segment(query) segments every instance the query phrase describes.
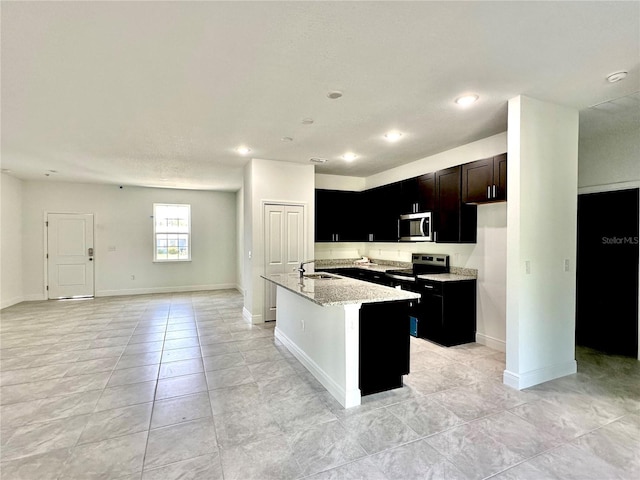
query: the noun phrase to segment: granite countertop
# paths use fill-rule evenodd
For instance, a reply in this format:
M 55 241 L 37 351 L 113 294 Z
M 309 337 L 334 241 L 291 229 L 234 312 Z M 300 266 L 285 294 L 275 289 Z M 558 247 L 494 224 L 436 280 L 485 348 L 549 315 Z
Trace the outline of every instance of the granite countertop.
M 342 263 L 344 264 L 337 264 L 321 266 L 316 266 L 315 269 L 317 271 L 331 271 L 332 269 L 345 268 L 356 268 L 364 270 L 379 272 L 383 273 L 389 270 L 393 270 L 399 268 L 394 266 L 386 265 L 382 265 L 370 263 L 366 264 Z
M 292 292 L 304 297 L 321 306 L 347 305 L 352 304 L 410 300 L 420 298 L 420 294 L 344 277 L 336 274 L 330 274 L 332 279 L 318 279 L 304 278 L 302 284 L 297 273 L 291 274 L 276 274 L 268 276 L 260 275 L 265 279 Z
M 464 275 L 452 273 L 443 273 L 439 274 L 428 274 L 418 275 L 417 278 L 423 280 L 428 280 L 440 282 L 450 282 L 470 280 L 476 280 L 476 276 L 468 275 Z

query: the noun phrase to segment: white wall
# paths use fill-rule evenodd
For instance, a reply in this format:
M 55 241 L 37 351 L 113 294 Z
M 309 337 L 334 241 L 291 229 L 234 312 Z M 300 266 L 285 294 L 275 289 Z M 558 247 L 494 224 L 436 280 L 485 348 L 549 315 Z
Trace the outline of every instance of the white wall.
M 508 126 L 508 144 L 509 166 L 508 171 L 509 199 L 507 207 L 507 358 L 504 380 L 506 384 L 520 389 L 575 372 L 575 279 L 577 203 L 578 137 L 578 114 L 575 110 L 521 96 L 509 101 Z M 564 270 L 564 261 L 569 260 L 569 271 Z
M 299 204 L 305 206 L 305 257 L 311 259 L 314 254 L 315 187 L 314 166 L 277 161 L 252 159 L 244 169 L 244 247 L 243 264 L 245 292 L 244 315 L 247 320 L 253 323 L 262 323 L 264 319 L 265 280 L 259 277 L 264 273 L 264 236 L 263 211 L 265 203 Z
M 640 129 L 630 129 L 587 138 L 580 138 L 579 147 L 578 186 L 582 188 L 623 183 L 634 182 L 636 187 L 640 181 Z
M 478 269 L 477 310 L 477 341 L 497 349 L 504 351 L 506 347 L 506 267 L 507 203 L 499 203 L 478 206 L 478 238 L 476 244 L 403 243 L 316 243 L 316 258 L 353 258 L 365 255 L 377 259 L 411 262 L 411 253 L 437 253 L 450 254 L 451 266 Z M 437 170 L 496 155 L 507 151 L 507 136 L 505 132 L 389 170 L 365 179 L 367 189 L 413 177 Z M 339 188 L 328 186 L 324 188 Z
M 363 177 L 341 176 L 337 175 L 317 174 L 315 176 L 315 188 L 320 189 L 342 190 L 349 191 L 363 191 L 366 187 L 366 179 Z
M 44 213 L 93 213 L 95 237 L 95 291 L 97 296 L 230 288 L 236 287 L 236 193 L 224 192 L 126 187 L 121 189 L 116 186 L 54 182 L 24 181 L 23 186 L 23 267 L 25 299 L 36 300 L 44 298 Z M 192 225 L 192 262 L 153 263 L 153 203 L 191 203 Z
M 0 184 L 1 207 L 0 220 L 0 309 L 19 303 L 23 300 L 22 248 L 22 213 L 23 209 L 22 200 L 22 181 L 6 174 L 2 173 Z
M 244 248 L 244 191 L 242 188 L 235 194 L 236 200 L 236 274 L 237 288 L 243 295 L 245 290 L 244 282 L 244 278 L 243 261 L 242 263 Z

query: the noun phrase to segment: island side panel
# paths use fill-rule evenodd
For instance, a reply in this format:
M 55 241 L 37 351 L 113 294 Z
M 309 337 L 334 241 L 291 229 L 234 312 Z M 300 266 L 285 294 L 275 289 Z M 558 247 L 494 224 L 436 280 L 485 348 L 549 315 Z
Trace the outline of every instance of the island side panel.
M 403 376 L 409 374 L 410 360 L 409 311 L 409 305 L 407 301 L 391 302 L 363 304 L 360 313 L 359 387 L 362 395 L 367 395 L 403 387 Z
M 278 287 L 277 294 L 276 326 L 275 335 L 287 348 L 346 409 L 360 404 L 360 391 L 358 387 L 359 323 L 359 305 L 333 306 L 322 307 L 282 287 Z

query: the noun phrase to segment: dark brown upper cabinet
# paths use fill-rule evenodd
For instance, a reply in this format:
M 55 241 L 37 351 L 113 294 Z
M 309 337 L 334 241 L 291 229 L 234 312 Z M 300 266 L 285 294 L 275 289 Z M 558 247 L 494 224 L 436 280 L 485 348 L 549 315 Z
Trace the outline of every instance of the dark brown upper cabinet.
M 366 241 L 363 229 L 361 208 L 362 192 L 315 189 L 315 242 L 355 242 Z
M 461 166 L 456 166 L 435 172 L 435 207 L 434 238 L 437 243 L 475 243 L 477 236 L 477 206 L 461 204 Z
M 465 164 L 462 167 L 462 202 L 474 204 L 487 203 L 506 201 L 507 197 L 507 153 Z
M 401 182 L 394 183 L 371 189 L 365 191 L 362 210 L 362 216 L 364 219 L 364 224 L 363 231 L 368 242 L 397 242 L 399 237 L 398 228 L 399 215 L 403 213 L 401 204 L 402 188 Z
M 414 177 L 401 182 L 401 213 L 404 214 L 432 211 L 435 206 L 435 173 L 428 173 L 418 177 Z

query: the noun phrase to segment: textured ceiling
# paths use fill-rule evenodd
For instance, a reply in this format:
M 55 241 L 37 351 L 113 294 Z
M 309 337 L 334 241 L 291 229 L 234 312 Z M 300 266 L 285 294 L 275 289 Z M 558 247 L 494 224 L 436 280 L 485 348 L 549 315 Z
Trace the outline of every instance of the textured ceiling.
M 150 186 L 234 190 L 241 186 L 242 168 L 249 157 L 307 163 L 312 156 L 329 160 L 316 168 L 316 172 L 363 177 L 507 130 L 507 100 L 521 94 L 580 109 L 583 134 L 597 135 L 601 129 L 638 128 L 637 110 L 624 113 L 621 123 L 587 108 L 640 91 L 640 2 L 522 2 L 2 2 L 2 167 L 17 177 L 44 179 L 48 170 L 57 170 L 46 179 Z M 476 92 L 481 98 L 472 108 L 460 109 L 452 101 L 464 92 Z M 404 132 L 401 142 L 390 144 L 381 137 L 391 128 Z M 630 71 L 626 80 L 611 85 L 604 77 L 619 70 Z M 360 156 L 349 164 L 339 157 L 350 149 Z M 234 149 L 244 143 L 253 150 L 244 158 Z M 340 90 L 344 97 L 330 101 L 328 91 Z M 302 118 L 313 118 L 311 126 L 302 124 Z

